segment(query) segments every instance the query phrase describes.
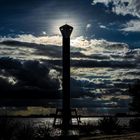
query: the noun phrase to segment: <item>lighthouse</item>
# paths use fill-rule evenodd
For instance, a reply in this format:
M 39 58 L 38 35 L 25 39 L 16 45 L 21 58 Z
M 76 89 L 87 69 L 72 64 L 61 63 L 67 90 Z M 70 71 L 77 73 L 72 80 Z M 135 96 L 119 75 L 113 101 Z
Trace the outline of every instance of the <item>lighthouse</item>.
M 62 126 L 63 130 L 67 133 L 69 129 L 70 125 L 71 118 L 71 114 L 70 99 L 70 37 L 73 30 L 73 29 L 74 28 L 69 25 L 66 24 L 60 27 L 60 29 L 61 33 L 63 37 L 63 41 L 62 39 L 63 45 L 63 81 L 62 85 L 63 89 L 63 96 L 62 113 Z

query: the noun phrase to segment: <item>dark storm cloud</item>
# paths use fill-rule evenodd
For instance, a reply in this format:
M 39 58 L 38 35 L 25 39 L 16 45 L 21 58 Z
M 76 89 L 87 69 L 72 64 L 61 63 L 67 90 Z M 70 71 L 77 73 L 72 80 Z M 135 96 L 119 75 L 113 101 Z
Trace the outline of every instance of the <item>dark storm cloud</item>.
M 79 98 L 84 97 L 89 97 L 94 99 L 95 98 L 99 97 L 99 98 L 103 96 L 109 95 L 109 96 L 113 95 L 111 96 L 117 95 L 121 95 L 123 91 L 123 95 L 127 95 L 129 94 L 122 89 L 126 89 L 128 88 L 130 84 L 129 83 L 125 81 L 124 83 L 123 80 L 120 80 L 120 83 L 115 83 L 115 81 L 111 82 L 111 80 L 105 80 L 105 77 L 102 77 L 102 79 L 99 79 L 91 76 L 90 79 L 90 81 L 87 77 L 83 77 L 85 78 L 85 80 L 80 77 L 76 77 L 78 78 L 74 77 L 71 81 L 71 86 L 72 90 L 71 88 L 72 97 L 74 98 L 81 97 Z M 133 80 L 130 81 L 133 82 Z
M 84 87 L 82 83 L 83 82 L 80 82 L 76 79 L 75 78 L 71 78 L 71 82 L 70 80 L 71 84 L 70 82 L 71 86 L 71 97 L 74 98 L 78 98 L 86 96 L 90 96 L 90 94 L 87 90 L 82 87 Z
M 10 83 L 9 84 L 8 80 L 4 79 L 1 77 L 0 78 L 0 91 L 3 91 L 5 89 L 12 89 L 12 87 Z
M 14 59 L 7 57 L 3 57 L 1 58 L 0 59 L 0 95 L 1 99 L 6 99 L 4 102 L 4 100 L 0 103 L 5 104 L 11 103 L 16 104 L 16 103 L 13 102 L 17 99 L 21 99 L 20 100 L 17 104 L 19 105 L 19 103 L 21 101 L 22 106 L 23 104 L 24 100 L 26 105 L 29 104 L 38 105 L 42 102 L 36 103 L 34 99 L 57 99 L 61 98 L 61 94 L 59 90 L 60 86 L 59 75 L 54 75 L 57 77 L 53 78 L 52 78 L 50 74 L 51 66 L 47 61 L 43 64 L 37 61 L 26 60 L 23 61 Z M 88 92 L 81 87 L 79 83 L 75 79 L 71 78 L 71 97 L 74 98 L 78 98 L 83 96 L 88 95 Z M 29 98 L 32 101 L 28 101 Z
M 17 99 L 15 98 L 22 99 L 32 99 L 37 98 L 35 99 L 44 98 L 59 98 L 59 92 L 58 90 L 60 86 L 59 80 L 56 78 L 57 79 L 52 79 L 52 78 L 49 74 L 51 68 L 47 67 L 50 65 L 45 66 L 47 65 L 42 64 L 37 61 L 21 61 L 10 58 L 0 58 L 0 71 L 1 69 L 0 78 L 0 97 L 9 99 L 7 98 Z M 11 80 L 12 78 L 12 82 Z
M 134 62 L 136 61 L 112 61 L 114 60 L 110 61 L 112 60 L 108 61 L 102 61 L 88 60 L 78 60 L 80 61 L 76 60 L 73 60 L 71 63 L 72 66 L 77 67 L 83 67 L 87 68 L 98 67 L 103 67 L 118 68 L 136 68 L 138 64 L 136 63 Z
M 122 68 L 126 69 L 124 68 L 129 69 L 127 68 L 131 69 L 136 68 L 140 65 L 138 63 L 137 65 L 137 60 L 127 61 L 129 60 L 123 61 L 119 61 L 115 60 L 117 61 L 111 60 L 107 61 L 107 60 L 98 61 L 98 59 L 96 60 L 71 60 L 71 65 L 72 67 L 83 68 Z M 62 65 L 62 61 L 60 60 L 47 60 L 52 64 L 60 66 Z

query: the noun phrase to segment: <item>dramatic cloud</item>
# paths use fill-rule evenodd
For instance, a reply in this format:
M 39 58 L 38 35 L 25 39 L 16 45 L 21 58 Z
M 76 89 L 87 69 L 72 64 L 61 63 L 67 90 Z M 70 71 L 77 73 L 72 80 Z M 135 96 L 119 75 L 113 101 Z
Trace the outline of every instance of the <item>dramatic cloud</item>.
M 19 54 L 22 59 L 23 56 L 25 60 L 27 58 L 30 59 L 34 59 L 32 58 L 39 59 L 43 59 L 56 58 L 61 58 L 62 48 L 58 46 L 62 46 L 60 42 L 62 42 L 62 39 L 58 36 L 44 36 L 36 37 L 32 35 L 19 35 L 18 37 L 14 38 L 1 38 L 1 43 L 2 45 L 0 45 L 1 51 L 1 55 L 6 55 L 4 56 L 12 55 L 18 58 Z M 126 53 L 128 50 L 128 45 L 124 43 L 115 42 L 111 42 L 106 40 L 101 39 L 101 40 L 92 39 L 88 40 L 86 39 L 82 36 L 81 36 L 71 40 L 71 50 L 73 57 L 74 55 L 77 57 L 84 55 L 88 56 L 99 53 L 108 52 L 116 52 Z M 3 45 L 7 45 L 5 46 L 1 46 Z
M 112 107 L 117 106 L 126 107 L 130 100 L 127 94 L 127 90 L 130 84 L 133 84 L 134 81 L 140 78 L 139 67 L 140 49 L 130 49 L 128 45 L 124 43 L 118 42 L 112 42 L 102 39 L 99 40 L 95 39 L 85 39 L 83 36 L 72 39 L 71 44 L 71 89 L 72 105 L 79 107 L 90 107 L 94 106 L 99 107 Z M 62 97 L 60 92 L 62 89 L 62 49 L 61 44 L 58 43 L 62 41 L 59 36 L 44 36 L 36 37 L 32 35 L 21 35 L 15 38 L 1 38 L 0 48 L 0 52 L 1 56 L 3 56 L 0 60 L 0 83 L 1 97 L 3 98 L 7 97 L 13 98 L 17 96 L 24 99 L 33 97 L 37 99 L 41 96 L 47 99 L 53 99 L 53 101 L 39 100 L 35 102 L 35 106 L 41 104 L 50 107 L 61 105 L 61 100 L 57 100 Z M 24 101 L 20 101 L 16 100 L 16 104 L 24 104 Z M 57 42 L 53 42 L 54 38 L 56 38 Z M 30 102 L 26 100 L 26 104 L 29 104 Z M 112 98 L 115 96 L 117 99 Z M 41 41 L 43 38 L 43 42 Z
M 60 87 L 59 74 L 53 70 L 53 75 L 51 66 L 48 65 L 50 64 L 43 64 L 37 61 L 21 61 L 14 59 L 12 59 L 7 57 L 3 57 L 1 58 L 0 59 L 0 97 L 3 98 L 10 98 L 14 99 L 19 98 L 23 99 L 24 98 L 28 99 L 33 98 L 57 98 L 60 96 L 58 91 Z
M 123 29 L 122 27 L 121 31 L 130 32 L 140 32 L 140 20 L 132 20 L 123 25 Z
M 54 45 L 50 45 L 38 44 L 30 42 L 25 42 L 10 40 L 6 40 L 2 42 L 1 41 L 0 50 L 1 50 L 0 53 L 2 56 L 9 56 L 11 57 L 20 59 L 25 60 L 34 60 L 47 59 L 51 59 L 60 58 L 61 57 L 62 49 L 63 48 Z
M 79 51 L 82 53 L 88 56 L 89 56 L 96 53 L 107 52 L 107 51 L 109 52 L 113 52 L 118 53 L 116 52 L 126 53 L 128 50 L 128 45 L 124 43 L 114 42 L 110 42 L 103 39 L 98 40 L 94 39 L 88 40 L 84 39 L 84 37 L 80 36 L 82 37 L 77 37 L 76 39 L 72 41 L 72 46 L 76 46 L 75 47 L 83 49 L 84 50 Z
M 29 60 L 23 61 L 6 57 L 2 57 L 0 60 L 0 97 L 3 98 L 9 99 L 10 98 L 15 99 L 19 98 L 20 99 L 44 98 L 47 99 L 51 98 L 52 99 L 57 99 L 61 97 L 62 96 L 60 93 L 62 89 L 62 85 L 61 76 L 63 74 L 52 68 L 52 66 L 47 61 L 43 63 L 41 63 L 38 61 Z M 71 92 L 72 98 L 79 98 L 86 95 L 88 92 L 83 89 L 76 79 L 72 78 L 71 79 Z
M 129 14 L 133 16 L 140 17 L 140 9 L 139 11 L 140 7 L 140 3 L 139 0 L 93 0 L 92 6 L 93 5 L 100 3 L 104 4 L 105 6 L 109 8 L 111 7 L 112 11 L 113 12 L 117 14 L 125 15 Z
M 42 44 L 49 45 L 53 45 L 62 46 L 62 37 L 60 36 L 46 36 L 48 35 L 37 37 L 31 34 L 25 34 L 23 35 L 18 35 L 15 37 L 14 38 L 10 37 L 4 37 L 0 38 L 0 42 L 8 40 L 15 41 L 25 42 L 30 43 Z

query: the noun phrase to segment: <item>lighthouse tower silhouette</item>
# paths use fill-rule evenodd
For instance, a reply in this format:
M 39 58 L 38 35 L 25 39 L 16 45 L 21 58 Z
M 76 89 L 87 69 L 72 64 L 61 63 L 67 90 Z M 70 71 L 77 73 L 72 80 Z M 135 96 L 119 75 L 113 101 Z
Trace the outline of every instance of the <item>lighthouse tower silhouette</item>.
M 68 130 L 69 130 L 71 118 L 71 114 L 70 99 L 70 37 L 73 30 L 73 29 L 74 28 L 69 25 L 66 24 L 62 26 L 61 25 L 60 30 L 61 31 L 63 38 L 63 84 L 62 82 L 63 90 L 63 96 L 62 115 L 63 113 L 62 120 L 62 128 L 66 134 Z

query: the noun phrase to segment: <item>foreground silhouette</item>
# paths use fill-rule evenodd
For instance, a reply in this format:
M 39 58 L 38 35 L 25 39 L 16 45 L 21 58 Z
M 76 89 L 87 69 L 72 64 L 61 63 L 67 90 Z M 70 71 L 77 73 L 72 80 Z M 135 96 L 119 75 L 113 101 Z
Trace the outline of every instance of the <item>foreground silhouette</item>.
M 140 113 L 140 80 L 138 80 L 135 84 L 129 87 L 129 93 L 131 97 L 132 95 L 132 102 L 130 104 L 130 110 L 134 111 L 138 113 Z
M 86 122 L 81 125 L 77 129 L 78 134 L 76 135 L 66 136 L 62 136 L 60 130 L 52 127 L 49 123 L 43 122 L 38 123 L 38 124 L 32 121 L 21 121 L 14 119 L 6 118 L 8 117 L 2 118 L 1 116 L 0 121 L 0 140 L 12 140 L 10 139 L 19 140 L 50 140 L 68 139 L 78 140 L 79 138 L 80 140 L 85 139 L 97 138 L 100 140 L 104 139 L 105 140 L 110 138 L 119 140 L 123 140 L 123 138 L 134 137 L 135 135 L 136 140 L 138 139 L 136 138 L 140 138 L 140 119 L 133 119 L 129 122 L 128 126 L 122 125 L 120 124 L 119 119 L 118 119 L 115 117 L 105 117 L 97 122 L 97 123 Z

